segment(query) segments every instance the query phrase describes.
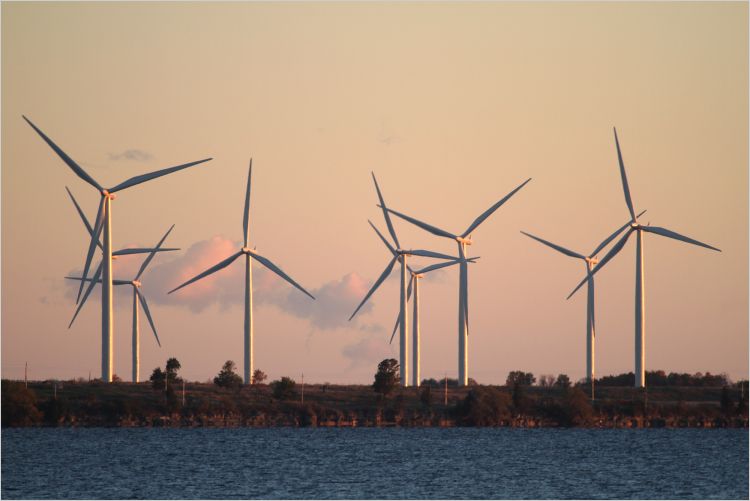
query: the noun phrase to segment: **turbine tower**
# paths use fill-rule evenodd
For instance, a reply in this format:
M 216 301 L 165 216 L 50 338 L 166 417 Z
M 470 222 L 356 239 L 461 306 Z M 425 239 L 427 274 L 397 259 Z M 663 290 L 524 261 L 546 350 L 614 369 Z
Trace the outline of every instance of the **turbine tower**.
M 645 285 L 643 243 L 643 232 L 651 233 L 721 252 L 720 249 L 687 237 L 665 228 L 640 224 L 637 219 L 630 193 L 616 129 L 614 129 L 614 134 L 622 183 L 626 204 L 631 217 L 630 227 L 625 234 L 590 272 L 591 277 L 616 255 L 620 252 L 633 232 L 637 233 L 636 254 L 635 313 L 635 387 L 645 387 Z M 588 277 L 583 279 L 568 297 L 569 298 L 587 281 Z
M 458 385 L 463 386 L 468 385 L 468 337 L 469 325 L 468 302 L 468 271 L 466 246 L 472 244 L 471 235 L 477 227 L 532 179 L 529 178 L 475 219 L 462 234 L 454 234 L 391 209 L 384 209 L 389 212 L 435 235 L 455 240 L 458 246 L 459 258 L 463 260 L 459 265 L 459 289 L 458 312 Z
M 419 281 L 426 273 L 461 263 L 462 259 L 455 259 L 452 261 L 431 265 L 416 271 L 407 266 L 411 276 L 408 287 L 407 294 L 407 301 L 411 299 L 412 289 L 414 293 L 413 309 L 412 350 L 412 383 L 415 387 L 419 387 L 421 375 L 421 339 L 419 309 Z M 399 327 L 401 322 L 401 317 L 399 316 L 396 321 L 389 343 L 392 343 L 395 334 Z M 473 263 L 480 257 L 476 257 L 465 260 L 469 262 Z
M 349 322 L 390 273 L 397 259 L 401 264 L 400 299 L 399 317 L 406 320 L 400 324 L 400 377 L 402 386 L 409 387 L 408 334 L 407 287 L 407 258 L 411 255 L 451 260 L 455 257 L 424 250 L 402 250 L 376 179 L 374 173 L 371 172 L 379 201 L 379 206 L 382 210 L 388 231 L 393 239 L 394 245 L 388 242 L 369 219 L 369 223 L 389 250 L 393 257 L 384 271 L 350 317 Z
M 188 285 L 214 273 L 228 266 L 240 256 L 245 255 L 245 290 L 244 313 L 244 384 L 251 384 L 253 371 L 253 329 L 252 306 L 252 260 L 254 259 L 302 292 L 314 300 L 315 298 L 301 286 L 268 259 L 262 256 L 249 246 L 250 200 L 251 188 L 252 158 L 249 167 L 243 216 L 243 223 L 244 245 L 235 253 L 213 266 L 168 292 L 170 294 Z
M 135 277 L 131 280 L 123 280 L 113 279 L 113 286 L 130 285 L 133 287 L 133 301 L 132 350 L 132 381 L 136 383 L 140 382 L 139 378 L 140 362 L 139 308 L 138 303 L 141 305 L 158 344 L 161 347 L 160 341 L 145 297 L 140 290 L 142 284 L 140 278 L 157 252 L 179 250 L 178 248 L 162 249 L 161 246 L 174 227 L 174 225 L 172 225 L 155 247 L 151 251 L 142 264 Z M 97 283 L 101 283 L 101 264 L 92 278 L 72 277 L 64 277 L 67 279 L 85 281 L 89 284 L 70 323 L 69 329 L 89 296 L 92 290 Z
M 585 256 L 543 239 L 523 231 L 521 233 L 567 256 L 583 260 L 585 267 L 586 267 L 588 292 L 587 296 L 586 329 L 586 369 L 587 379 L 591 387 L 591 399 L 593 400 L 595 396 L 594 390 L 595 372 L 595 297 L 594 279 L 591 271 L 598 261 L 597 255 L 603 249 L 629 226 L 629 222 L 619 228 L 596 247 L 589 255 Z M 645 212 L 645 210 L 638 215 L 639 218 Z
M 24 119 L 53 150 L 70 168 L 73 172 L 90 185 L 97 189 L 101 198 L 93 231 L 86 257 L 82 278 L 87 278 L 92 258 L 99 239 L 99 234 L 104 231 L 102 268 L 102 380 L 106 382 L 112 382 L 113 344 L 112 274 L 111 201 L 115 199 L 115 193 L 153 179 L 211 160 L 209 158 L 180 165 L 133 177 L 108 189 L 101 185 L 27 118 L 23 115 Z M 76 302 L 80 299 L 83 288 L 84 279 L 80 285 Z

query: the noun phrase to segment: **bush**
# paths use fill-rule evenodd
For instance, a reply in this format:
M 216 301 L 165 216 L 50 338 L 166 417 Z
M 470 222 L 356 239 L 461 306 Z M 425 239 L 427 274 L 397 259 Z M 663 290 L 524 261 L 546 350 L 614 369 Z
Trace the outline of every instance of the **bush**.
M 536 381 L 536 379 L 532 373 L 526 373 L 522 371 L 511 371 L 508 375 L 506 381 L 506 385 L 509 386 L 522 385 L 529 386 L 533 385 Z
M 8 381 L 2 381 L 2 427 L 15 426 L 30 426 L 36 424 L 41 420 L 42 414 L 38 409 L 36 405 L 37 402 L 35 393 L 31 390 L 28 390 L 23 383 L 12 382 Z
M 510 413 L 509 409 L 511 400 L 508 394 L 494 388 L 488 387 L 475 387 L 470 390 L 464 400 L 457 405 L 456 410 L 457 423 L 464 426 L 496 426 L 502 424 L 502 420 L 510 418 Z
M 296 386 L 296 382 L 292 379 L 288 377 L 282 377 L 281 380 L 274 381 L 270 383 L 272 390 L 273 397 L 280 400 L 285 400 L 292 397 Z
M 374 379 L 373 388 L 375 392 L 379 393 L 384 397 L 391 393 L 396 386 L 400 381 L 399 371 L 400 367 L 398 362 L 394 359 L 386 359 L 380 362 Z
M 220 387 L 229 388 L 239 388 L 242 384 L 242 379 L 235 371 L 236 364 L 231 359 L 225 362 L 217 376 L 213 380 L 214 384 Z

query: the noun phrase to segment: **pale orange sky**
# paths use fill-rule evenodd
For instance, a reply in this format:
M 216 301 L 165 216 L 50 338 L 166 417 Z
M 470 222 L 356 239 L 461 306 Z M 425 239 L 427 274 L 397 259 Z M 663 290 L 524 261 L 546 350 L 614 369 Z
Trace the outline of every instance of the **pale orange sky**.
M 33 379 L 100 376 L 99 292 L 95 293 L 70 331 L 66 328 L 75 307 L 64 275 L 82 268 L 87 239 L 64 189 L 67 184 L 92 218 L 99 196 L 69 170 L 20 118 L 24 113 L 105 186 L 138 174 L 210 156 L 210 163 L 126 190 L 113 203 L 114 247 L 154 244 L 172 223 L 177 224 L 167 243 L 183 250 L 156 258 L 142 280 L 163 345 L 160 350 L 142 322 L 142 379 L 171 355 L 181 360 L 186 378 L 203 381 L 215 375 L 225 360 L 242 361 L 241 265 L 183 297 L 164 296 L 189 266 L 210 265 L 229 254 L 242 237 L 242 208 L 248 158 L 254 157 L 251 243 L 322 300 L 314 304 L 256 269 L 255 362 L 273 379 L 286 375 L 315 382 L 370 382 L 379 361 L 398 352 L 388 341 L 398 306 L 398 280 L 390 280 L 372 297 L 372 307 L 350 324 L 345 319 L 390 258 L 365 221 L 369 218 L 384 230 L 369 172 L 374 169 L 389 206 L 451 231 L 462 231 L 479 214 L 529 176 L 534 179 L 475 232 L 471 254 L 482 257 L 469 273 L 471 320 L 469 376 L 483 383 L 501 383 L 510 370 L 585 376 L 585 294 L 566 302 L 564 298 L 582 276 L 583 266 L 520 235 L 522 229 L 586 254 L 627 218 L 611 129 L 617 125 L 636 210 L 649 209 L 644 220 L 722 248 L 721 254 L 650 235 L 646 238 L 646 370 L 727 372 L 735 380 L 748 372 L 748 16 L 747 3 L 275 3 L 2 3 L 2 377 L 22 377 L 26 360 Z M 597 279 L 597 375 L 633 370 L 634 246 L 632 241 Z M 422 377 L 456 376 L 457 270 L 449 270 L 422 284 Z M 129 380 L 131 302 L 117 295 L 115 307 L 115 373 Z M 453 253 L 455 246 L 399 221 L 395 225 L 403 245 Z M 141 261 L 121 259 L 115 266 L 116 277 L 130 278 Z

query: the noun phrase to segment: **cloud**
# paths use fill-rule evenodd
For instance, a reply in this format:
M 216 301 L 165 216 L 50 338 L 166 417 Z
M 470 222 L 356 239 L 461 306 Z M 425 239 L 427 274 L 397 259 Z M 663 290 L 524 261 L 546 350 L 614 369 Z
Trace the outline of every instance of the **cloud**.
M 353 325 L 348 320 L 354 310 L 367 292 L 371 284 L 356 273 L 350 273 L 337 280 L 331 281 L 316 289 L 309 291 L 317 299 L 313 301 L 297 291 L 293 290 L 282 296 L 271 294 L 261 300 L 265 302 L 270 302 L 299 318 L 308 319 L 313 327 L 323 330 L 327 330 L 346 327 Z M 372 309 L 373 305 L 372 301 L 368 301 L 358 312 L 358 316 L 368 312 Z
M 144 292 L 150 303 L 185 307 L 197 314 L 213 304 L 224 309 L 244 303 L 244 265 L 242 256 L 225 268 L 167 296 L 167 292 L 235 253 L 241 247 L 240 243 L 220 236 L 195 243 L 182 254 L 166 253 L 157 256 L 141 279 Z M 312 300 L 275 274 L 255 262 L 253 269 L 253 299 L 255 304 L 272 305 L 298 318 L 307 319 L 314 329 L 325 330 L 352 327 L 369 332 L 383 331 L 383 327 L 376 324 L 360 325 L 356 319 L 349 323 L 348 318 L 368 291 L 371 283 L 354 272 L 313 289 L 307 289 L 317 300 Z M 120 257 L 113 265 L 115 279 L 134 279 L 145 255 Z M 77 292 L 78 282 L 67 281 L 66 296 L 73 300 Z M 358 317 L 372 310 L 374 302 L 370 300 L 359 310 Z M 127 287 L 117 287 L 115 294 L 129 292 Z M 70 276 L 80 276 L 81 269 L 70 271 Z
M 121 160 L 126 160 L 140 162 L 144 162 L 149 160 L 153 158 L 153 155 L 148 152 L 142 150 L 136 149 L 128 149 L 120 153 L 109 153 L 109 158 L 116 161 Z
M 386 358 L 390 358 L 394 356 L 395 350 L 394 345 L 389 345 L 382 332 L 384 330 L 381 326 L 380 333 L 372 332 L 368 332 L 366 336 L 351 344 L 344 346 L 341 351 L 342 355 L 350 361 L 349 369 L 362 366 L 371 367 L 376 363 Z

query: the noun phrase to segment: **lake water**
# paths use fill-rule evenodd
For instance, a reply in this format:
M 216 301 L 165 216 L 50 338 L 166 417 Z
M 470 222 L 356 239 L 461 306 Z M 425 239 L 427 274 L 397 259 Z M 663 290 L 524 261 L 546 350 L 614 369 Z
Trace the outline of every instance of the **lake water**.
M 647 430 L 515 429 L 274 429 L 3 429 L 2 434 L 2 498 L 125 498 L 167 499 L 172 498 L 306 498 L 428 498 L 433 499 L 456 498 L 699 498 L 748 499 L 748 430 L 651 429 Z

